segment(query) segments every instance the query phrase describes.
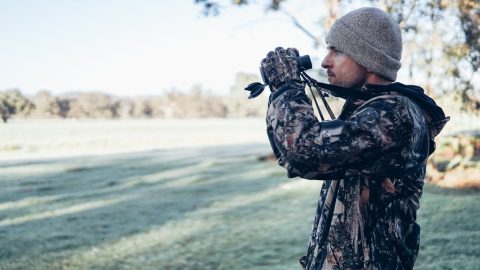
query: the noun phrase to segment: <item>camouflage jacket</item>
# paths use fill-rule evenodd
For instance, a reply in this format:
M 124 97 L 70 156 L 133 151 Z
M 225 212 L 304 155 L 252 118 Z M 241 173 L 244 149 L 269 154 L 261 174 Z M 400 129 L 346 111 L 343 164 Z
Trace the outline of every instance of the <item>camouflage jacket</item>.
M 434 148 L 433 138 L 439 133 L 448 119 L 434 102 L 423 94 L 422 88 L 395 83 L 385 86 L 367 86 L 364 90 L 374 93 L 374 97 L 367 100 L 346 101 L 338 120 L 318 121 L 314 114 L 310 99 L 306 96 L 302 85 L 293 83 L 282 87 L 271 95 L 267 115 L 267 132 L 271 145 L 280 165 L 287 169 L 288 176 L 325 180 L 321 191 L 316 215 L 306 255 L 299 260 L 304 269 L 412 269 L 419 247 L 420 228 L 416 221 L 416 214 L 422 192 L 427 158 Z M 421 97 L 419 101 L 411 97 Z

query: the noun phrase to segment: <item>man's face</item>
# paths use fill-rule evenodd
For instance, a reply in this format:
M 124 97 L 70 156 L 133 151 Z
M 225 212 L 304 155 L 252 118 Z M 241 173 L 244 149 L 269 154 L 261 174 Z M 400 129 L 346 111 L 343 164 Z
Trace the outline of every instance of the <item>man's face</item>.
M 351 57 L 344 53 L 338 50 L 334 47 L 329 47 L 328 52 L 322 62 L 322 67 L 327 69 L 328 80 L 331 84 L 344 87 L 354 87 L 359 88 L 365 84 L 367 77 L 367 70 L 354 61 Z

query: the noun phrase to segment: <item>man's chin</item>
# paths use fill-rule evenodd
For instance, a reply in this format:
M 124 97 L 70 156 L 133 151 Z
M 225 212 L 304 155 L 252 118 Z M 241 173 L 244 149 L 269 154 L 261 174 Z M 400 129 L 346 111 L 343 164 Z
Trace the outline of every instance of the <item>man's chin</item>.
M 328 77 L 328 81 L 331 85 L 340 86 L 344 86 L 336 80 L 335 79 L 334 77 Z
M 329 77 L 328 80 L 331 85 L 340 86 L 338 87 L 353 88 L 354 86 L 355 85 L 346 84 L 343 82 L 337 80 L 336 81 L 334 77 Z

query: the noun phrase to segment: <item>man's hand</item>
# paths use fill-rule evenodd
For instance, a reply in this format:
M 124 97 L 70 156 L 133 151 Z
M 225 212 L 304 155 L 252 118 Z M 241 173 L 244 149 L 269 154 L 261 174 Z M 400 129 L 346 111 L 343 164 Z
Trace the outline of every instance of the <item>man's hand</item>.
M 298 50 L 294 48 L 288 48 L 286 51 L 283 47 L 278 47 L 274 51 L 270 51 L 267 55 L 261 62 L 261 66 L 264 72 L 265 77 L 269 81 L 271 86 L 271 90 L 274 91 L 284 84 L 292 82 L 300 82 L 301 78 L 300 77 L 296 59 L 299 55 Z

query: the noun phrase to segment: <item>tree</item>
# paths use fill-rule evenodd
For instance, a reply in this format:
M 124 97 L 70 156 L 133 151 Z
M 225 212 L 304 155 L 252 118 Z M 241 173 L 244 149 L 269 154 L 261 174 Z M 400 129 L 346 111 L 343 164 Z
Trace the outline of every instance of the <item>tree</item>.
M 10 89 L 0 93 L 0 108 L 2 116 L 3 121 L 6 122 L 11 116 L 15 115 L 23 117 L 27 116 L 33 111 L 35 107 L 33 103 L 29 99 L 22 95 L 18 89 Z
M 126 119 L 131 118 L 133 117 L 134 105 L 134 101 L 130 98 L 121 98 L 115 102 L 113 106 L 114 110 L 114 117 L 122 119 Z
M 30 116 L 36 117 L 43 118 L 55 118 L 62 117 L 60 104 L 58 98 L 52 96 L 50 92 L 44 90 L 39 92 L 34 96 L 32 101 L 35 105 L 35 109 Z
M 8 123 L 7 122 L 10 117 L 10 114 L 8 109 L 2 101 L 0 104 L 0 111 L 1 117 L 4 123 Z
M 163 98 L 163 108 L 164 116 L 168 118 L 196 118 L 219 117 L 225 117 L 228 112 L 228 108 L 223 103 L 222 99 L 219 97 L 214 95 L 208 90 L 203 89 L 201 85 L 194 85 L 187 93 L 172 90 L 166 92 Z
M 112 99 L 109 95 L 101 93 L 79 93 L 74 95 L 74 98 L 70 98 L 68 104 L 69 109 L 67 113 L 67 117 L 72 118 L 112 118 L 115 114 L 114 103 Z
M 266 95 L 261 95 L 255 99 L 251 100 L 247 99 L 248 93 L 243 90 L 245 86 L 252 82 L 258 81 L 259 79 L 258 75 L 248 73 L 240 72 L 235 75 L 235 80 L 234 85 L 230 88 L 230 92 L 225 98 L 224 102 L 228 109 L 228 117 L 257 117 L 265 115 L 266 101 Z
M 142 118 L 151 117 L 152 113 L 152 109 L 150 104 L 147 99 L 143 98 L 138 98 L 133 101 L 133 108 L 132 113 L 133 117 L 138 118 Z
M 430 95 L 439 95 L 447 93 L 458 93 L 462 102 L 463 109 L 477 111 L 480 107 L 480 87 L 475 85 L 473 81 L 475 76 L 480 77 L 479 71 L 480 61 L 480 2 L 476 0 L 445 1 L 441 0 L 383 0 L 379 1 L 365 0 L 369 5 L 375 5 L 389 13 L 396 19 L 402 29 L 404 40 L 404 49 L 403 62 L 411 81 L 422 85 Z M 265 10 L 282 13 L 290 18 L 295 26 L 310 37 L 316 47 L 322 38 L 303 27 L 295 17 L 284 9 L 285 0 L 268 0 L 264 6 Z M 222 9 L 228 6 L 225 2 L 230 2 L 230 6 L 238 6 L 252 4 L 253 1 L 222 1 L 194 0 L 196 4 L 203 6 L 203 14 L 207 16 L 219 15 Z M 325 0 L 325 5 L 328 11 L 325 21 L 325 29 L 319 30 L 323 34 L 340 14 L 339 10 L 348 10 L 348 6 L 357 1 L 347 0 Z
M 404 56 L 409 64 L 411 74 L 415 74 L 422 79 L 421 83 L 425 88 L 427 92 L 433 95 L 440 94 L 456 93 L 460 98 L 463 109 L 476 111 L 480 103 L 479 89 L 473 83 L 473 75 L 478 72 L 480 57 L 480 2 L 471 0 L 449 1 L 417 1 L 383 0 L 382 4 L 385 10 L 394 16 L 400 24 L 404 33 L 406 50 Z

